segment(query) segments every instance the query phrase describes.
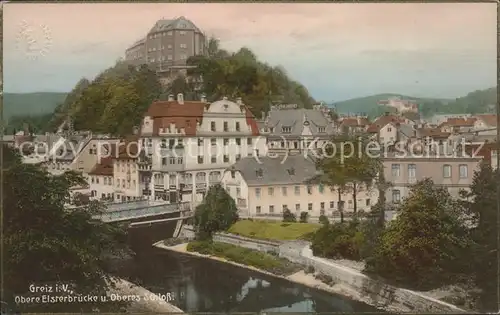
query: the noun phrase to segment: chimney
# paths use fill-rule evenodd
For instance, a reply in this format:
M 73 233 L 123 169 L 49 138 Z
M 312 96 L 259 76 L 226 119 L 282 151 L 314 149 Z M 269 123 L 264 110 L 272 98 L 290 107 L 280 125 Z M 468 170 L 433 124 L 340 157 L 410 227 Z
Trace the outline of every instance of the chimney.
M 206 96 L 207 95 L 203 94 L 201 96 L 201 100 L 200 98 L 201 102 L 206 103 L 207 101 Z
M 174 101 L 174 95 L 172 94 L 171 93 L 168 97 L 168 101 Z
M 184 104 L 183 94 L 182 93 L 178 93 L 180 94 L 177 94 L 177 102 L 180 104 Z
M 239 97 L 236 99 L 236 103 L 239 105 L 243 105 L 242 99 L 243 98 Z

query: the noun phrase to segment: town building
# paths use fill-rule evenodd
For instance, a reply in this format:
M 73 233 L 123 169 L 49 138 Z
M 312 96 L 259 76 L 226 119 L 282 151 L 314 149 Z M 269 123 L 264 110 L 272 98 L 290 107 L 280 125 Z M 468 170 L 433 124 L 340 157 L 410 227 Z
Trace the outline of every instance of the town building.
M 199 101 L 185 101 L 182 94 L 178 94 L 175 100 L 172 94 L 167 101 L 158 101 L 151 104 L 143 120 L 139 140 L 142 151 L 146 153 L 145 157 L 139 159 L 140 171 L 151 176 L 151 184 L 149 192 L 153 200 L 161 199 L 172 202 L 181 201 L 187 201 L 197 204 L 202 200 L 209 186 L 220 182 L 223 171 L 228 167 L 244 157 L 258 158 L 267 154 L 266 139 L 260 135 L 255 118 L 248 108 L 238 99 L 234 102 L 226 98 L 209 104 L 204 97 Z
M 314 105 L 312 109 L 299 108 L 293 104 L 271 106 L 270 110 L 264 118 L 260 125 L 260 133 L 267 137 L 268 147 L 270 151 L 277 152 L 302 152 L 323 147 L 324 142 L 330 140 L 333 135 L 337 133 L 337 129 L 336 122 L 332 119 L 330 109 L 324 105 Z
M 321 215 L 338 217 L 340 202 L 344 204 L 343 208 L 346 214 L 353 213 L 354 205 L 352 194 L 346 193 L 341 194 L 340 201 L 338 191 L 320 184 L 314 184 L 310 181 L 318 174 L 314 162 L 310 157 L 302 155 L 292 155 L 284 159 L 269 157 L 264 157 L 259 160 L 249 157 L 240 160 L 225 171 L 221 183 L 236 202 L 241 217 L 282 217 L 284 209 L 288 209 L 298 217 L 301 212 L 307 212 L 311 218 L 317 218 Z M 378 198 L 378 193 L 374 188 L 365 191 L 361 190 L 357 195 L 357 211 L 369 211 Z
M 403 113 L 408 112 L 418 113 L 418 106 L 415 100 L 404 100 L 399 97 L 392 97 L 385 100 L 379 100 L 378 105 L 390 107 L 395 108 L 399 113 Z
M 388 145 L 393 144 L 399 142 L 403 142 L 407 143 L 412 139 L 416 137 L 416 132 L 414 128 L 415 123 L 407 118 L 395 115 L 386 114 L 374 120 L 372 124 L 369 125 L 366 131 L 369 135 L 370 133 L 372 139 L 376 139 L 380 143 L 384 145 Z
M 438 127 L 442 132 L 453 133 L 468 132 L 472 130 L 474 128 L 477 118 L 473 117 L 468 117 L 470 118 L 449 118 L 445 121 L 441 123 Z
M 386 192 L 386 200 L 396 204 L 400 203 L 404 198 L 408 196 L 412 185 L 421 180 L 428 178 L 432 179 L 437 186 L 445 187 L 453 197 L 459 198 L 460 190 L 464 189 L 467 190 L 472 183 L 474 171 L 478 169 L 481 158 L 464 156 L 448 156 L 446 155 L 426 156 L 409 155 L 403 156 L 395 154 L 393 156 L 383 157 L 384 172 L 385 180 L 391 183 L 391 187 Z
M 475 115 L 476 120 L 474 123 L 474 130 L 480 130 L 497 128 L 497 115 L 491 114 L 481 114 L 479 115 Z
M 359 115 L 353 116 L 343 116 L 338 119 L 338 129 L 340 133 L 353 135 L 365 133 L 370 124 L 370 122 L 367 116 Z
M 125 61 L 137 66 L 145 64 L 160 73 L 170 75 L 180 72 L 184 72 L 188 67 L 186 63 L 187 59 L 192 56 L 205 54 L 206 50 L 206 38 L 203 32 L 191 21 L 182 16 L 174 19 L 162 19 L 158 20 L 145 36 L 137 41 L 128 48 L 125 53 Z

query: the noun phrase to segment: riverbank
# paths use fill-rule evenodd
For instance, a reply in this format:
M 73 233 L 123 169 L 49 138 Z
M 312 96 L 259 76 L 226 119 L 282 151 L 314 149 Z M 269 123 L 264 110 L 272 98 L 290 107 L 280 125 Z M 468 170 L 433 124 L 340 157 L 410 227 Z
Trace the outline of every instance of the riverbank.
M 399 308 L 389 306 L 375 305 L 367 298 L 357 292 L 352 290 L 348 287 L 338 283 L 332 285 L 328 285 L 316 278 L 314 274 L 306 274 L 303 270 L 284 276 L 278 275 L 255 267 L 242 264 L 223 258 L 211 255 L 203 254 L 196 252 L 191 252 L 187 250 L 188 243 L 185 243 L 172 246 L 165 245 L 162 241 L 154 244 L 155 247 L 183 254 L 210 259 L 226 263 L 243 268 L 261 273 L 270 276 L 286 280 L 312 288 L 321 290 L 329 293 L 341 295 L 353 300 L 355 300 L 375 307 L 381 310 L 389 312 L 399 312 L 406 311 Z
M 139 301 L 132 302 L 127 308 L 127 313 L 149 312 L 168 313 L 184 313 L 184 311 L 169 303 L 161 299 L 152 300 L 148 297 L 154 296 L 154 293 L 142 287 L 120 278 L 114 278 L 113 281 L 116 287 L 110 290 L 109 294 L 115 294 L 122 297 L 127 296 L 132 296 L 139 297 Z

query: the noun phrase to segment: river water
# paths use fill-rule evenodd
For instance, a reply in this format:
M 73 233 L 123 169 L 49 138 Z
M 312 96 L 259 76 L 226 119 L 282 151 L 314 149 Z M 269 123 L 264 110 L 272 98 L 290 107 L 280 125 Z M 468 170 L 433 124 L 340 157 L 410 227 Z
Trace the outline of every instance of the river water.
M 148 251 L 142 252 L 133 259 L 122 264 L 117 272 L 119 276 L 144 287 L 156 294 L 173 296 L 174 300 L 170 302 L 186 312 L 380 312 L 373 307 L 344 297 L 309 288 L 304 286 L 225 263 L 154 248 Z

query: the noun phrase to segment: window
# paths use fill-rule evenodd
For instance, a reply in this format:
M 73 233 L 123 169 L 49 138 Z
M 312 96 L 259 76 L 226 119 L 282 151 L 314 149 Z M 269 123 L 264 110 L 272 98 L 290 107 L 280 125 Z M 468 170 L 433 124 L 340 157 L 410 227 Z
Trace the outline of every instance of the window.
M 180 31 L 179 33 L 180 35 L 184 35 L 187 33 L 184 31 Z
M 293 175 L 295 175 L 295 171 L 294 168 L 291 168 L 287 170 L 288 174 L 292 176 Z
M 334 207 L 334 201 L 331 201 L 330 204 L 330 209 L 333 209 Z
M 185 48 L 183 49 L 187 48 L 187 45 L 186 44 L 180 44 L 180 48 Z
M 214 164 L 218 161 L 217 160 L 216 156 L 211 156 L 211 163 Z
M 262 169 L 258 169 L 257 171 L 256 169 L 256 175 L 258 178 L 262 178 L 263 176 L 263 171 Z
M 399 177 L 400 175 L 400 164 L 392 164 L 391 168 L 392 172 L 392 176 L 395 177 Z
M 307 192 L 308 194 L 312 194 L 312 186 L 308 185 L 307 188 Z
M 414 164 L 409 164 L 408 167 L 408 177 L 411 178 L 415 178 L 416 176 L 416 165 Z
M 371 200 L 370 199 L 366 199 L 366 206 L 370 206 L 371 202 Z
M 391 126 L 390 128 L 389 126 L 387 129 L 388 132 L 391 132 L 392 130 Z
M 187 59 L 187 55 L 185 54 L 181 54 L 180 57 L 181 60 L 186 60 Z
M 224 146 L 227 146 L 229 143 L 229 139 L 225 138 L 224 137 L 223 142 Z
M 252 139 L 251 138 L 247 138 L 247 145 L 252 145 Z
M 173 56 L 172 55 L 168 55 L 167 58 L 167 60 L 173 60 Z
M 171 148 L 172 149 L 175 145 L 175 140 L 174 139 L 170 139 L 169 142 L 169 148 Z
M 468 176 L 468 166 L 464 164 L 460 165 L 459 166 L 459 178 L 467 178 Z
M 168 49 L 172 49 L 172 45 L 170 44 L 168 45 L 167 46 Z
M 289 127 L 282 127 L 282 133 L 291 133 L 291 129 L 293 128 Z
M 178 157 L 177 160 L 178 165 L 179 164 L 183 164 L 183 157 Z
M 287 187 L 282 187 L 282 194 L 283 196 L 287 196 Z
M 229 156 L 228 155 L 224 155 L 223 158 L 223 162 L 225 163 L 229 163 Z
M 392 199 L 394 203 L 399 203 L 401 198 L 400 191 L 398 190 L 393 190 L 392 193 Z
M 443 165 L 443 177 L 446 178 L 450 178 L 451 176 L 451 174 L 452 170 L 451 165 Z
M 282 205 L 282 210 L 283 212 L 287 210 L 288 209 L 287 205 Z
M 241 145 L 241 139 L 240 138 L 236 138 L 235 141 L 236 141 L 236 145 L 239 145 L 237 146 Z
M 349 200 L 348 203 L 348 208 L 353 208 L 353 200 Z
M 296 211 L 300 211 L 300 204 L 295 204 L 295 209 Z
M 274 188 L 273 187 L 269 187 L 268 190 L 268 194 L 269 196 L 273 196 L 274 194 Z
M 269 213 L 274 213 L 274 205 L 270 205 L 269 208 Z
M 167 165 L 167 158 L 162 158 L 162 165 Z
M 239 197 L 241 196 L 241 189 L 240 188 L 236 188 L 236 196 Z
M 176 164 L 176 158 L 174 157 L 170 157 L 169 159 L 169 163 L 172 164 Z
M 326 128 L 324 127 L 319 127 L 318 130 L 319 133 L 325 133 Z
M 259 214 L 261 213 L 261 206 L 256 206 L 256 213 Z
M 256 198 L 260 198 L 261 194 L 261 189 L 260 188 L 256 188 L 255 191 Z
M 228 122 L 223 122 L 223 131 L 226 132 L 228 131 Z
M 295 195 L 298 195 L 296 196 L 300 195 L 300 186 L 296 186 L 295 185 L 294 190 Z
M 323 184 L 319 184 L 318 187 L 319 192 L 322 194 L 323 194 L 324 190 L 324 185 Z
M 211 146 L 216 146 L 216 140 L 217 139 L 213 138 L 209 140 L 211 141 L 210 142 Z
M 211 124 L 211 131 L 214 131 L 215 133 L 216 129 L 216 123 L 212 121 Z
M 325 202 L 321 202 L 320 205 L 320 209 L 323 210 L 325 209 Z
M 237 122 L 236 121 L 235 126 L 236 131 L 240 131 L 240 124 L 241 123 Z
M 239 161 L 241 158 L 241 154 L 236 154 L 235 159 L 235 161 Z
M 312 203 L 308 203 L 308 211 L 312 211 L 313 208 L 313 204 Z
M 198 142 L 198 146 L 202 146 L 203 144 L 203 139 L 199 138 L 198 137 L 197 144 Z
M 197 159 L 198 164 L 203 164 L 203 156 L 198 156 Z

